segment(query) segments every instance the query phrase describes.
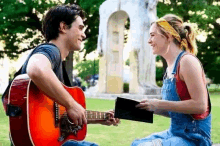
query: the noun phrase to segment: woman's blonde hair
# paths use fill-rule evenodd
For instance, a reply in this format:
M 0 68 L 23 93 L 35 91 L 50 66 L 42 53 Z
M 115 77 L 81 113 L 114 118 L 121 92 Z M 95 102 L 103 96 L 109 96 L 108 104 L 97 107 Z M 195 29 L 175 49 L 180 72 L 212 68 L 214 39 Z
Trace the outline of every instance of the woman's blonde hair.
M 179 46 L 182 47 L 182 45 L 181 41 L 186 40 L 187 47 L 183 46 L 185 49 L 187 51 L 195 55 L 196 55 L 198 51 L 197 48 L 195 37 L 195 32 L 190 24 L 184 24 L 182 19 L 179 17 L 173 14 L 168 14 L 164 16 L 163 15 L 162 19 L 165 19 L 175 30 L 179 35 L 181 40 L 180 41 L 174 37 L 174 43 Z M 162 33 L 163 34 L 168 37 L 167 33 L 170 33 L 164 29 L 164 28 L 157 24 L 157 25 L 160 29 Z

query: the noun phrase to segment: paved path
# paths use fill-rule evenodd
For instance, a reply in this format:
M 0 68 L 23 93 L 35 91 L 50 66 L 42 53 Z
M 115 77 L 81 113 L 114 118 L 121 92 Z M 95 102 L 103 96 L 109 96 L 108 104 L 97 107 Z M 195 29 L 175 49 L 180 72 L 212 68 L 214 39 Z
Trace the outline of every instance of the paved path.
M 213 144 L 213 146 L 220 146 L 220 144 Z

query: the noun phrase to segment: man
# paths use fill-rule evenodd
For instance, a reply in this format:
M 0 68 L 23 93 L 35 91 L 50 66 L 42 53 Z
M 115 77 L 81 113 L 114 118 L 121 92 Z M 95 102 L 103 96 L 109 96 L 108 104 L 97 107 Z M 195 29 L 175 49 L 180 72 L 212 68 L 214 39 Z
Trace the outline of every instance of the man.
M 79 6 L 75 5 L 65 5 L 63 6 L 58 6 L 54 8 L 50 9 L 44 18 L 43 23 L 43 30 L 47 43 L 42 44 L 35 48 L 33 52 L 29 56 L 27 60 L 24 64 L 21 72 L 22 74 L 27 73 L 28 75 L 38 88 L 40 89 L 55 101 L 64 106 L 66 109 L 68 115 L 76 125 L 82 125 L 87 123 L 85 116 L 85 109 L 73 99 L 69 93 L 65 90 L 61 82 L 64 82 L 63 74 L 62 69 L 62 62 L 68 55 L 70 51 L 77 51 L 81 49 L 81 45 L 82 41 L 86 38 L 84 31 L 84 26 L 83 22 L 84 16 L 83 12 Z M 118 125 L 119 120 L 113 118 L 113 112 L 110 112 L 111 116 L 110 120 L 103 122 L 99 122 L 100 124 L 109 125 Z M 78 142 L 68 141 L 63 145 L 97 145 L 87 142 Z

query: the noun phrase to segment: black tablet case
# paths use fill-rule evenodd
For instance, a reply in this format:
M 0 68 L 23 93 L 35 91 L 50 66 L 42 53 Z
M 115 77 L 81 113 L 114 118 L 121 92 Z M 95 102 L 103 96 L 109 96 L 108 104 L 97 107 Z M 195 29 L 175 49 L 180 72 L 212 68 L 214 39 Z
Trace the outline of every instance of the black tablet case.
M 119 97 L 117 97 L 115 105 L 115 114 L 114 116 L 115 118 L 124 119 L 138 121 L 150 123 L 153 123 L 153 112 L 151 111 L 149 111 L 142 109 L 134 107 L 141 102 Z

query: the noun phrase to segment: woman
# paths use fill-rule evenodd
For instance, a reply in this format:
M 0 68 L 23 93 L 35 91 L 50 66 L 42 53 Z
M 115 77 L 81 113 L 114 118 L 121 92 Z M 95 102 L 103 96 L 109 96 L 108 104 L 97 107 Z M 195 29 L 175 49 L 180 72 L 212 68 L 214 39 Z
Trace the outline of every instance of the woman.
M 205 75 L 202 67 L 198 59 L 194 56 L 197 52 L 197 48 L 195 40 L 195 36 L 191 26 L 182 24 L 184 23 L 177 15 L 169 14 L 163 17 L 152 24 L 150 30 L 150 37 L 148 42 L 152 47 L 153 53 L 162 56 L 166 61 L 168 65 L 165 76 L 164 77 L 162 91 L 162 100 L 152 99 L 142 101 L 137 107 L 152 111 L 156 114 L 166 116 L 171 118 L 171 125 L 169 129 L 165 131 L 153 134 L 143 139 L 135 140 L 132 144 L 132 146 L 211 146 L 211 105 L 207 89 L 206 88 Z

